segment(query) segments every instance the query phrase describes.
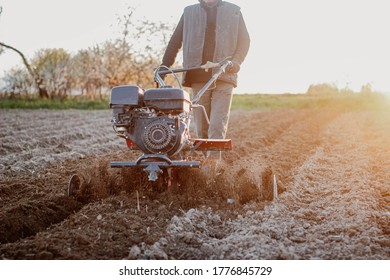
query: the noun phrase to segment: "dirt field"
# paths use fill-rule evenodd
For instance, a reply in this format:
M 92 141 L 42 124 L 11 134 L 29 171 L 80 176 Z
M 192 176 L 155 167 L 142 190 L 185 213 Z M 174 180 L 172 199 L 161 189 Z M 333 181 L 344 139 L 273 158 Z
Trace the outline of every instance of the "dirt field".
M 351 112 L 301 109 L 264 112 L 232 112 L 228 137 L 233 140 L 234 150 L 224 153 L 222 170 L 214 177 L 204 176 L 197 168 L 179 173 L 180 186 L 169 191 L 156 190 L 148 183 L 144 172 L 107 168 L 110 160 L 134 160 L 140 153 L 127 150 L 125 143 L 112 132 L 110 111 L 95 111 L 1 110 L 0 135 L 0 258 L 5 259 L 390 259 L 390 111 L 355 111 Z M 69 176 L 75 173 L 80 174 L 85 180 L 86 195 L 81 199 L 67 198 L 66 191 Z M 273 201 L 267 187 L 275 176 L 280 195 Z

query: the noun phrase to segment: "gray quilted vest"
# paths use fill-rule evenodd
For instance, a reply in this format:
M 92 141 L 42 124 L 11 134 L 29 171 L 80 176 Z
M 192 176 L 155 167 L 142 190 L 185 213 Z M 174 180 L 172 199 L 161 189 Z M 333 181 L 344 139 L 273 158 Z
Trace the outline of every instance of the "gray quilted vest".
M 195 4 L 184 8 L 184 15 L 183 42 L 183 61 L 184 67 L 196 67 L 201 65 L 202 61 L 202 56 L 205 37 L 205 30 L 207 22 L 207 16 L 206 11 L 202 8 L 200 4 Z M 222 2 L 217 9 L 216 34 L 216 41 L 213 62 L 219 62 L 227 58 L 232 58 L 236 49 L 238 36 L 240 13 L 240 7 L 228 2 Z M 218 79 L 224 81 L 234 84 L 237 87 L 237 73 L 223 73 Z M 185 74 L 183 77 L 183 85 L 188 86 L 191 86 L 185 83 Z M 215 68 L 212 72 L 216 72 Z

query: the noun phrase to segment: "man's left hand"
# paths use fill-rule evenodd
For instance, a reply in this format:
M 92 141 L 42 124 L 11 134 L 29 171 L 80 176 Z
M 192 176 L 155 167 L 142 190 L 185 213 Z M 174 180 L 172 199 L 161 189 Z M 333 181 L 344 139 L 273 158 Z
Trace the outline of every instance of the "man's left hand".
M 230 65 L 227 66 L 226 71 L 229 73 L 238 73 L 240 70 L 240 65 L 237 63 L 232 61 Z

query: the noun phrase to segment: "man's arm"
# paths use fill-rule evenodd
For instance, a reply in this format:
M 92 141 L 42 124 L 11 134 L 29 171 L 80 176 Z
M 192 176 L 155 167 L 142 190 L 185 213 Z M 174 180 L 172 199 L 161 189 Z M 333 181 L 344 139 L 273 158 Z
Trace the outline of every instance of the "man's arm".
M 177 55 L 179 51 L 182 46 L 183 32 L 184 19 L 183 14 L 170 40 L 167 46 L 164 56 L 163 55 L 162 65 L 169 67 L 173 65 L 175 61 Z
M 243 17 L 241 12 L 240 14 L 239 29 L 237 47 L 234 55 L 232 59 L 233 63 L 236 64 L 241 65 L 245 58 L 248 52 L 250 44 L 250 37 L 246 27 Z

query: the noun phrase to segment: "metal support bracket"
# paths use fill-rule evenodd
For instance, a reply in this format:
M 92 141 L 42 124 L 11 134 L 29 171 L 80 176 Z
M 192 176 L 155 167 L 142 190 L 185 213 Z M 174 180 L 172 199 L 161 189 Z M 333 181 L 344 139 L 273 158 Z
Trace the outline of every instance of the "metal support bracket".
M 149 174 L 148 177 L 149 181 L 157 181 L 159 173 L 162 173 L 164 169 L 175 167 L 180 168 L 200 168 L 200 161 L 193 161 L 177 160 L 177 161 L 169 159 L 166 155 L 160 154 L 145 154 L 141 156 L 135 161 L 129 162 L 111 162 L 110 167 L 113 168 L 123 168 L 127 167 L 134 168 L 143 168 L 143 170 Z

